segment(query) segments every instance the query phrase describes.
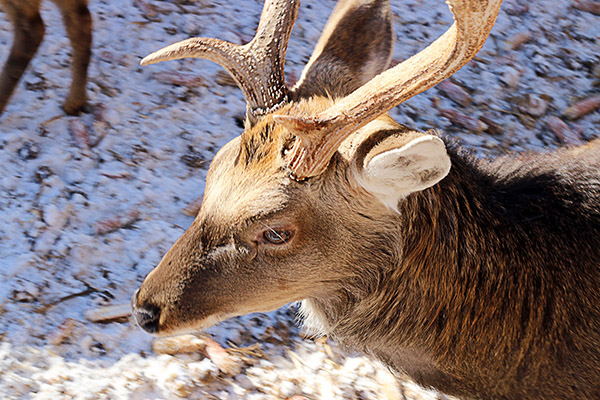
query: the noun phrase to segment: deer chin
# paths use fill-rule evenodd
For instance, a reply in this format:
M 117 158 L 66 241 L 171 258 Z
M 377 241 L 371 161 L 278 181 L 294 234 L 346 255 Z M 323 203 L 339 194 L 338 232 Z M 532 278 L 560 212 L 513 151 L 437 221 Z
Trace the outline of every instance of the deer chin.
M 228 319 L 252 313 L 264 313 L 276 310 L 286 305 L 294 302 L 294 300 L 288 301 L 280 301 L 270 305 L 256 308 L 246 308 L 240 309 L 234 312 L 224 312 L 210 315 L 202 319 L 194 321 L 188 323 L 184 323 L 172 326 L 164 326 L 152 334 L 158 337 L 168 337 L 177 336 L 185 334 L 193 334 L 208 328 Z
M 151 334 L 158 337 L 169 337 L 178 336 L 186 334 L 196 334 L 200 331 L 204 330 L 225 320 L 241 315 L 242 314 L 235 313 L 227 314 L 224 313 L 220 314 L 214 314 L 202 319 L 201 320 L 186 324 L 182 324 L 172 327 L 162 328 Z

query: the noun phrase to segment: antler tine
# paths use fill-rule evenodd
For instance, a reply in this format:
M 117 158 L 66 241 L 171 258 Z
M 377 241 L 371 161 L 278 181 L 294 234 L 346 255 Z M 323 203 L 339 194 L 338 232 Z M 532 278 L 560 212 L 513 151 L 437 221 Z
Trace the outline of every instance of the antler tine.
M 468 62 L 482 47 L 493 26 L 500 8 L 501 0 L 446 0 L 454 16 L 454 23 L 444 34 L 422 51 L 400 64 L 378 75 L 325 111 L 313 118 L 303 118 L 286 115 L 276 115 L 274 120 L 295 134 L 298 138 L 291 151 L 289 165 L 293 177 L 300 180 L 321 174 L 326 168 L 341 143 L 353 132 L 399 104 L 437 84 L 453 74 Z
M 297 14 L 299 6 L 299 0 L 267 0 L 264 5 L 256 35 L 251 42 L 244 45 L 237 45 L 226 41 L 210 38 L 192 38 L 168 46 L 149 55 L 141 60 L 141 65 L 151 64 L 169 60 L 185 58 L 205 58 L 217 63 L 228 71 L 242 91 L 247 101 L 247 121 L 252 125 L 262 116 L 275 110 L 288 101 L 288 90 L 285 84 L 284 68 L 287 45 Z

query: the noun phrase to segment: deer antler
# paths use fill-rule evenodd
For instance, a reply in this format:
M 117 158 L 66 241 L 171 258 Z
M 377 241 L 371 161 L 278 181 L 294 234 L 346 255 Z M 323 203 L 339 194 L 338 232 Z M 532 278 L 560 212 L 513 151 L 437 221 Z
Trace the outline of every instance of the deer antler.
M 454 16 L 455 22 L 444 34 L 422 51 L 394 67 L 376 76 L 367 83 L 312 119 L 287 115 L 275 115 L 274 119 L 298 137 L 291 151 L 289 165 L 293 177 L 300 180 L 319 175 L 324 171 L 341 143 L 353 132 L 408 99 L 430 88 L 453 74 L 468 62 L 482 47 L 493 26 L 500 8 L 501 0 L 446 0 Z
M 252 125 L 257 122 L 260 117 L 275 110 L 288 101 L 288 90 L 285 84 L 284 68 L 287 45 L 297 14 L 299 6 L 299 0 L 267 0 L 264 5 L 256 35 L 252 41 L 244 45 L 237 45 L 226 41 L 209 38 L 192 38 L 173 44 L 151 54 L 141 60 L 141 65 L 151 64 L 169 60 L 192 57 L 197 58 L 205 58 L 217 63 L 227 70 L 234 79 L 242 91 L 247 101 L 247 121 Z

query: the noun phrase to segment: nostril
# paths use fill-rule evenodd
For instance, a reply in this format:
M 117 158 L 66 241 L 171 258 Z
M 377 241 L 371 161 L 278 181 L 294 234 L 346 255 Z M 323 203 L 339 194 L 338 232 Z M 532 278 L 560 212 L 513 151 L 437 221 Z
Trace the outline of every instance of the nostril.
M 137 289 L 134 293 L 131 300 L 131 305 L 132 313 L 139 327 L 150 333 L 157 333 L 159 322 L 161 311 L 160 307 L 142 300 L 141 305 L 138 298 L 139 296 L 140 289 Z
M 152 305 L 145 305 L 139 308 L 134 307 L 133 312 L 136 321 L 139 326 L 144 330 L 150 333 L 156 333 L 158 329 L 160 313 L 160 308 Z

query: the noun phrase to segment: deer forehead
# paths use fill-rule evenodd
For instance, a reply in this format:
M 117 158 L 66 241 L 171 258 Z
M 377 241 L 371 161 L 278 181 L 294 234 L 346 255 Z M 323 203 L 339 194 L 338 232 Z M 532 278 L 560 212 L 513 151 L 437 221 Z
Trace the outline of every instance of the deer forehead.
M 244 144 L 239 136 L 227 144 L 215 157 L 209 170 L 201 213 L 205 215 L 210 215 L 212 220 L 217 220 L 221 223 L 232 224 L 239 224 L 260 214 L 270 213 L 281 208 L 287 199 L 286 190 L 289 180 L 279 158 L 274 154 L 276 150 L 273 144 L 264 144 L 260 147 L 270 147 L 266 149 L 259 149 L 263 157 L 256 157 L 249 161 L 240 159 Z
M 292 134 L 273 121 L 272 115 L 268 115 L 251 128 L 229 142 L 215 155 L 208 172 L 202 208 L 204 212 L 217 216 L 222 220 L 237 222 L 250 218 L 257 214 L 267 214 L 282 207 L 288 198 L 286 194 L 288 186 L 292 183 L 283 153 L 284 146 L 294 140 Z M 306 116 L 312 115 L 325 109 L 333 103 L 332 99 L 321 97 L 315 97 L 290 104 L 281 109 L 278 113 Z
M 241 180 L 236 176 L 229 175 L 225 179 L 221 179 L 217 185 L 213 185 L 205 194 L 202 209 L 203 214 L 210 214 L 213 220 L 218 220 L 224 223 L 240 224 L 259 215 L 269 214 L 282 208 L 287 199 L 284 186 L 272 179 L 264 179 L 265 175 L 258 175 L 248 176 Z

